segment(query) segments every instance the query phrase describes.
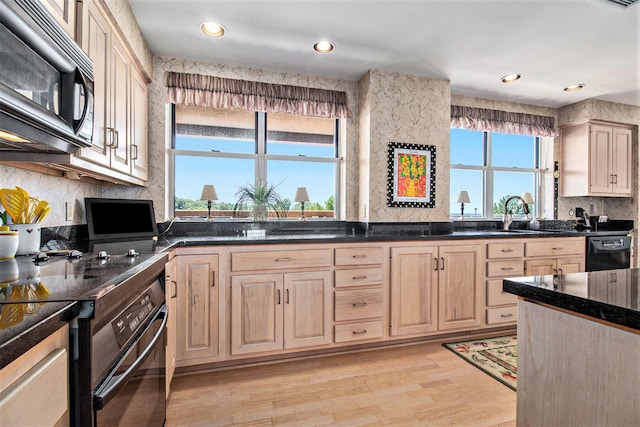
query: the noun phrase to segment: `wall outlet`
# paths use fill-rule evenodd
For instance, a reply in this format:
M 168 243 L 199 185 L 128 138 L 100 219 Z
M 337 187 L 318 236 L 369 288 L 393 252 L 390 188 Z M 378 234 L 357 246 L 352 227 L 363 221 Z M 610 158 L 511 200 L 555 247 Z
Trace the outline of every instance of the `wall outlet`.
M 73 221 L 73 202 L 65 202 L 65 220 L 68 221 Z

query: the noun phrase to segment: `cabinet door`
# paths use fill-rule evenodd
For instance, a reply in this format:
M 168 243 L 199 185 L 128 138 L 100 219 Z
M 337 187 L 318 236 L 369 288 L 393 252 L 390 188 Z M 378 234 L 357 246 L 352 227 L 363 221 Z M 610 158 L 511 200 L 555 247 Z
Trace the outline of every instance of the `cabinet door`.
M 166 359 L 166 393 L 169 394 L 171 381 L 174 373 L 177 361 L 176 347 L 177 333 L 177 303 L 177 259 L 175 258 L 165 265 L 165 296 L 168 309 L 167 332 Z
M 217 276 L 218 272 L 218 255 L 180 255 L 178 259 L 178 272 L 177 307 L 178 316 L 177 349 L 178 366 L 184 360 L 204 358 L 209 359 L 216 357 L 219 353 L 219 289 Z
M 130 173 L 130 165 L 128 140 L 129 106 L 130 61 L 124 46 L 117 37 L 112 36 L 112 41 L 110 58 L 111 62 L 111 77 L 110 112 L 111 160 L 110 167 L 115 170 L 128 174 Z
M 284 348 L 291 348 L 328 344 L 332 342 L 331 316 L 332 312 L 331 296 L 332 284 L 330 271 L 319 271 L 315 272 L 288 273 L 284 275 Z
M 147 84 L 134 67 L 131 67 L 131 111 L 129 141 L 130 152 L 131 174 L 132 175 L 145 181 L 148 180 L 148 105 Z
M 40 0 L 41 2 L 65 31 L 68 34 L 75 40 L 76 34 L 76 0 Z
M 232 277 L 231 288 L 231 351 L 233 355 L 267 351 L 283 350 L 283 310 L 285 294 L 283 296 L 283 274 L 257 274 Z
M 425 334 L 437 330 L 437 293 L 438 257 L 437 246 L 424 246 L 422 247 L 400 247 L 391 249 L 391 335 L 396 336 L 402 335 Z
M 531 276 L 550 275 L 557 274 L 557 267 L 556 260 L 552 258 L 547 259 L 525 260 L 525 273 L 527 276 Z
M 613 192 L 617 194 L 626 194 L 631 195 L 632 183 L 631 170 L 632 172 L 631 160 L 632 156 L 631 135 L 631 129 L 613 128 L 612 157 L 613 181 Z
M 581 272 L 585 272 L 585 261 L 583 257 L 573 257 L 569 258 L 558 258 L 556 262 L 556 266 L 558 274 L 564 274 Z
M 109 165 L 110 148 L 108 144 L 112 134 L 107 135 L 110 120 L 108 111 L 111 87 L 110 67 L 111 31 L 108 23 L 101 11 L 92 0 L 82 2 L 82 11 L 83 15 L 81 39 L 82 48 L 93 62 L 94 82 L 94 123 L 92 143 L 90 147 L 82 148 L 76 151 L 76 156 L 105 166 Z
M 482 245 L 452 245 L 452 246 L 439 246 L 440 268 L 438 282 L 439 286 L 438 325 L 439 330 L 476 327 L 480 326 L 482 319 L 481 314 L 483 299 L 481 259 L 482 255 Z
M 613 180 L 612 163 L 611 155 L 612 151 L 612 128 L 608 126 L 592 125 L 590 132 L 590 193 L 611 193 Z

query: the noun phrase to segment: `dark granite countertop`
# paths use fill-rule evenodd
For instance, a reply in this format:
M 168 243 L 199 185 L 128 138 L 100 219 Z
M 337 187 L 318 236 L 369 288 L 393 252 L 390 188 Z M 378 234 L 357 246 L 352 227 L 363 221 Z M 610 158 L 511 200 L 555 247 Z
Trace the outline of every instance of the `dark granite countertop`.
M 640 331 L 640 269 L 634 268 L 558 275 L 532 276 L 517 278 L 508 278 L 503 280 L 503 290 L 527 299 L 563 309 Z

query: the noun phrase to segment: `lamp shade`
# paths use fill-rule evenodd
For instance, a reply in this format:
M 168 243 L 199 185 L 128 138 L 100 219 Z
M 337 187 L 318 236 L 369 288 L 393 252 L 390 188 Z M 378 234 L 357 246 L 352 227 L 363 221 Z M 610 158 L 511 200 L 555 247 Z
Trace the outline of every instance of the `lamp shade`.
M 200 200 L 218 200 L 218 198 L 214 185 L 204 185 L 202 191 L 201 195 Z
M 465 190 L 463 190 L 459 192 L 458 197 L 456 201 L 456 203 L 470 203 L 470 199 L 467 191 Z
M 306 202 L 310 200 L 306 187 L 298 187 L 296 191 L 295 197 L 294 200 L 296 202 Z
M 522 193 L 521 197 L 524 201 L 524 203 L 529 204 L 534 204 L 534 201 L 532 196 L 530 192 L 526 192 Z

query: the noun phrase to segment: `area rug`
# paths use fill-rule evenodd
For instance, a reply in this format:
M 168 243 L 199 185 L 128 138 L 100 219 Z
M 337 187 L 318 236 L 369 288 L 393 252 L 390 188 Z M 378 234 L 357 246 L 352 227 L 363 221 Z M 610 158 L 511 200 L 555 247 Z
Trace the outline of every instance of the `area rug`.
M 468 362 L 501 382 L 515 391 L 517 384 L 517 339 L 516 335 L 505 336 L 448 343 L 442 344 L 447 348 Z

